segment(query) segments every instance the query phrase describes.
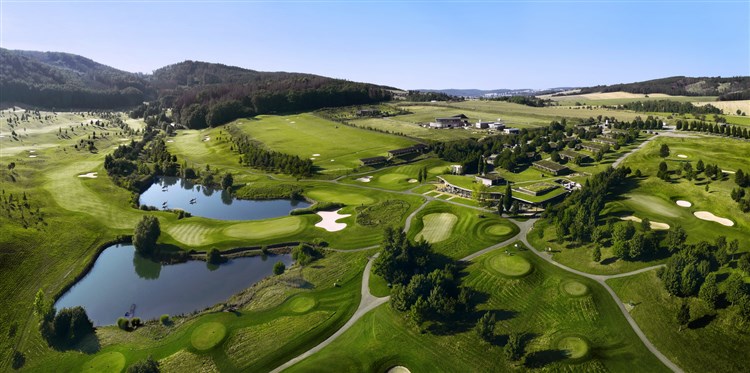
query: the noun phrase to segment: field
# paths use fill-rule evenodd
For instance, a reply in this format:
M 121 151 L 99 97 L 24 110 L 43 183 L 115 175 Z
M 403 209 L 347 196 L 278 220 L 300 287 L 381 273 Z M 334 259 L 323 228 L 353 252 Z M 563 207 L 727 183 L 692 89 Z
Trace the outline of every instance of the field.
M 608 92 L 604 93 L 593 93 L 558 96 L 540 96 L 543 98 L 548 98 L 553 100 L 564 106 L 572 106 L 578 103 L 585 105 L 616 105 L 639 101 L 645 101 L 666 100 L 682 102 L 688 102 L 701 101 L 712 102 L 716 101 L 716 96 L 674 96 L 660 93 L 644 94 L 637 94 L 625 92 Z
M 487 297 L 478 308 L 480 312 L 493 311 L 499 321 L 495 330 L 496 340 L 491 343 L 482 342 L 471 327 L 473 323 L 442 334 L 421 333 L 401 316 L 385 305 L 366 315 L 351 329 L 320 352 L 292 367 L 291 372 L 318 371 L 319 367 L 339 371 L 383 371 L 395 365 L 402 365 L 413 371 L 463 371 L 470 366 L 472 371 L 483 372 L 511 371 L 519 369 L 505 359 L 502 350 L 509 331 L 525 332 L 527 361 L 520 369 L 533 369 L 598 372 L 611 371 L 662 371 L 667 370 L 646 351 L 604 289 L 586 279 L 574 277 L 543 262 L 530 252 L 507 248 L 514 256 L 523 257 L 532 268 L 529 274 L 512 279 L 493 271 L 491 263 L 497 256 L 507 256 L 503 249 L 480 256 L 468 266 L 465 282 L 471 287 Z M 572 281 L 587 288 L 589 293 L 572 296 L 563 290 L 564 285 Z
M 750 363 L 750 355 L 740 352 L 742 347 L 750 343 L 750 337 L 739 321 L 733 318 L 728 310 L 720 309 L 715 313 L 710 313 L 702 302 L 694 299 L 690 302 L 692 323 L 681 330 L 675 318 L 679 305 L 679 298 L 669 296 L 654 271 L 620 279 L 612 279 L 608 281 L 620 298 L 636 304 L 631 314 L 648 337 L 667 357 L 688 372 L 724 371 L 744 371 Z
M 404 165 L 388 168 L 384 170 L 350 176 L 340 180 L 344 183 L 361 186 L 374 187 L 391 190 L 401 191 L 418 187 L 420 184 L 417 183 L 418 175 L 422 168 L 427 168 L 428 172 L 428 181 L 438 175 L 442 174 L 448 169 L 449 163 L 438 159 L 432 158 Z
M 314 159 L 314 165 L 322 169 L 324 173 L 335 174 L 345 174 L 360 166 L 359 159 L 377 156 L 388 156 L 386 151 L 415 145 L 414 141 L 401 137 L 363 130 L 335 123 L 310 114 L 301 114 L 285 116 L 263 116 L 250 120 L 242 119 L 233 123 L 252 138 L 261 142 L 269 149 L 306 158 Z

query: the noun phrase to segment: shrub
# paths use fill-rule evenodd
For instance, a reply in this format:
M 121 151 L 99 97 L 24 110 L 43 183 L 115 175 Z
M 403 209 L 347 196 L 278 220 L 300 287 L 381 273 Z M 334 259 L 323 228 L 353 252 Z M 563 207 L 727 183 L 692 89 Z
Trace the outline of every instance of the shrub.
M 117 325 L 120 329 L 125 330 L 129 330 L 130 328 L 130 323 L 128 319 L 123 317 L 121 317 L 117 319 Z
M 26 359 L 24 354 L 18 351 L 14 351 L 12 357 L 12 367 L 15 371 L 19 369 L 25 365 Z
M 283 274 L 286 268 L 285 264 L 282 262 L 280 261 L 274 264 L 273 271 L 274 275 L 279 275 Z
M 127 369 L 127 373 L 156 373 L 160 372 L 159 363 L 150 356 L 147 359 L 139 361 L 133 364 Z
M 160 316 L 160 322 L 164 325 L 168 325 L 170 322 L 170 317 L 168 314 L 164 314 Z

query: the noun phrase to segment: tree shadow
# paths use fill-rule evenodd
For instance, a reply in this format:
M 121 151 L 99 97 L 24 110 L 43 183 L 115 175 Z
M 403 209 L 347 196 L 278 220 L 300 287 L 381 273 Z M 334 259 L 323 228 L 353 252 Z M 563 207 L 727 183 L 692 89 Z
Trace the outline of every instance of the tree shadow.
M 620 258 L 612 256 L 601 261 L 600 262 L 601 265 L 608 265 L 613 263 L 617 261 Z
M 709 325 L 717 316 L 716 314 L 707 314 L 697 319 L 693 320 L 689 323 L 688 324 L 688 328 L 691 329 L 698 329 L 703 328 Z
M 568 358 L 568 354 L 565 350 L 549 349 L 547 350 L 537 351 L 526 356 L 525 367 L 530 368 L 541 368 L 547 365 L 560 361 L 564 360 Z

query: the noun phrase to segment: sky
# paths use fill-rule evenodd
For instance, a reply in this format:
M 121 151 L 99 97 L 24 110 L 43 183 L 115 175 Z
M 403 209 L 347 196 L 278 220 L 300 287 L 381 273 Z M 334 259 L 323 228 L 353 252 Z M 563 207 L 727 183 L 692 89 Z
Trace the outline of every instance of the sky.
M 481 88 L 544 88 L 622 83 L 674 76 L 750 76 L 750 1 L 640 1 L 636 0 L 576 1 L 347 1 L 254 1 L 232 0 L 201 1 L 145 0 L 111 1 L 0 0 L 0 44 L 1 48 L 75 53 L 126 71 L 149 73 L 160 67 L 187 60 L 221 63 L 257 70 L 302 72 L 407 89 Z

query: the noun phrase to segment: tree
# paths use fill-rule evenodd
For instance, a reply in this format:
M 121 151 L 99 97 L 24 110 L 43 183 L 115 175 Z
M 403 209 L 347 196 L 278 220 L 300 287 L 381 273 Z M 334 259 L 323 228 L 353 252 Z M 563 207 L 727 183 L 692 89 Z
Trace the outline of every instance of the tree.
M 645 232 L 647 232 L 651 230 L 651 224 L 649 219 L 648 218 L 644 218 L 641 222 L 641 229 Z
M 221 187 L 225 190 L 229 190 L 233 185 L 234 180 L 232 175 L 231 173 L 227 173 L 222 177 L 221 183 Z
M 472 197 L 477 201 L 480 206 L 485 206 L 487 203 L 487 197 L 489 194 L 489 187 L 483 183 L 475 183 L 472 189 Z
M 478 336 L 483 340 L 489 342 L 493 339 L 494 335 L 494 331 L 496 322 L 494 313 L 488 311 L 479 319 L 476 325 L 475 330 Z
M 143 255 L 148 255 L 153 253 L 156 248 L 156 244 L 157 240 L 160 235 L 160 226 L 159 221 L 155 216 L 149 215 L 145 215 L 136 225 L 133 237 L 133 244 L 138 252 Z
M 507 181 L 505 193 L 503 194 L 503 198 L 502 203 L 505 210 L 505 211 L 509 211 L 511 207 L 513 202 L 512 195 L 511 183 Z
M 687 302 L 683 300 L 680 305 L 680 306 L 676 315 L 676 320 L 680 326 L 679 331 L 690 322 L 690 310 L 689 306 Z
M 746 294 L 747 290 L 747 285 L 744 283 L 742 275 L 734 271 L 725 282 L 725 288 L 726 298 L 730 303 L 735 304 Z
M 211 248 L 207 254 L 207 262 L 211 264 L 218 264 L 223 263 L 225 259 L 222 256 L 220 251 L 216 248 Z
M 705 166 L 703 161 L 701 160 L 703 159 L 699 159 L 696 166 L 696 171 L 699 173 L 704 171 L 705 170 Z
M 716 273 L 711 272 L 706 278 L 703 284 L 700 289 L 699 294 L 699 298 L 706 302 L 711 308 L 715 308 L 719 300 L 720 293 L 717 284 Z
M 680 225 L 676 225 L 674 229 L 669 231 L 665 240 L 668 251 L 673 254 L 681 250 L 687 238 L 687 234 L 685 230 Z
M 601 251 L 599 247 L 600 246 L 596 246 L 593 251 L 592 256 L 592 260 L 597 263 L 600 262 L 601 258 Z
M 510 210 L 510 214 L 516 216 L 514 215 L 518 215 L 520 209 L 518 201 L 514 201 L 511 206 Z
M 159 363 L 150 356 L 147 359 L 139 361 L 133 364 L 127 369 L 127 373 L 160 373 Z
M 35 296 L 33 306 L 34 314 L 42 321 L 48 321 L 55 315 L 55 310 L 51 302 L 48 302 L 45 298 L 43 290 L 39 289 Z
M 669 156 L 670 154 L 670 150 L 668 145 L 666 144 L 662 144 L 660 148 L 660 152 L 659 153 L 660 157 L 665 158 Z
M 734 240 L 730 242 L 728 247 L 728 251 L 731 256 L 732 261 L 734 259 L 734 255 L 739 249 L 739 241 L 738 239 L 734 239 Z
M 737 265 L 739 270 L 744 271 L 745 273 L 750 275 L 750 254 L 744 254 L 739 258 L 738 263 Z
M 274 275 L 279 275 L 283 274 L 286 268 L 285 264 L 282 262 L 280 261 L 274 264 L 273 271 Z
M 510 332 L 509 334 L 507 343 L 504 348 L 504 353 L 507 359 L 513 362 L 519 361 L 523 357 L 524 353 L 524 348 L 522 340 L 522 336 L 518 333 L 514 332 Z

